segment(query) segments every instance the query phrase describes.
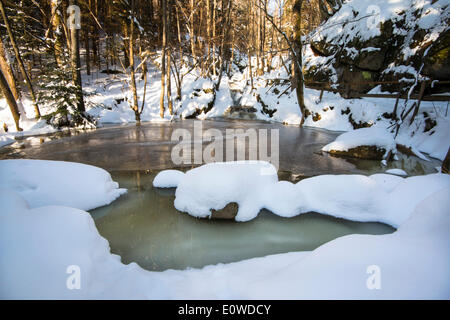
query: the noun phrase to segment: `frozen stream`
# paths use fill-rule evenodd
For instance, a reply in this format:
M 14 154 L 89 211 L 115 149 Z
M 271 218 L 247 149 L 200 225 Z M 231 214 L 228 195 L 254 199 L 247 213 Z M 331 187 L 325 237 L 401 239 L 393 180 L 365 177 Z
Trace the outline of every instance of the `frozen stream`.
M 381 223 L 368 223 L 354 222 L 314 213 L 310 213 L 287 219 L 275 215 L 267 211 L 262 212 L 256 219 L 243 223 L 226 220 L 199 219 L 177 211 L 173 205 L 175 190 L 153 188 L 152 181 L 157 172 L 122 171 L 112 173 L 113 179 L 119 182 L 122 187 L 128 188 L 129 192 L 111 204 L 91 211 L 100 234 L 108 239 L 113 253 L 120 255 L 124 263 L 135 262 L 149 270 L 182 269 L 189 267 L 200 267 L 210 264 L 233 262 L 249 258 L 284 252 L 313 250 L 324 243 L 346 234 L 383 234 L 393 232 L 393 228 Z
M 18 143 L 0 149 L 0 159 L 15 158 L 21 158 L 72 161 L 98 166 L 108 171 L 131 170 L 167 169 L 174 166 L 170 157 L 172 148 L 177 142 L 171 142 L 172 133 L 177 129 L 188 129 L 193 137 L 194 129 L 194 120 L 185 120 L 169 123 L 145 123 L 137 127 L 133 124 L 123 125 L 109 125 L 99 129 L 87 132 L 57 133 L 44 136 L 26 137 Z M 390 168 L 401 168 L 411 175 L 417 175 L 436 172 L 435 167 L 440 165 L 439 161 L 431 161 L 427 162 L 414 157 L 408 157 L 400 155 L 400 161 L 391 162 L 387 167 L 382 167 L 379 161 L 352 159 L 344 159 L 322 154 L 321 149 L 324 145 L 334 140 L 339 133 L 316 128 L 299 128 L 295 126 L 285 126 L 281 124 L 250 120 L 230 120 L 219 119 L 201 121 L 203 130 L 214 128 L 219 130 L 225 135 L 225 129 L 279 129 L 279 156 L 280 170 L 289 172 L 304 177 L 322 174 L 348 174 L 352 173 L 367 174 L 382 172 Z
M 107 126 L 98 130 L 81 133 L 60 133 L 43 136 L 25 138 L 17 143 L 0 149 L 0 159 L 21 158 L 73 161 L 94 165 L 108 170 L 121 187 L 127 188 L 129 192 L 111 204 L 91 211 L 100 234 L 109 241 L 112 252 L 121 255 L 124 263 L 135 262 L 148 270 L 183 269 L 189 267 L 200 267 L 210 264 L 231 262 L 253 257 L 292 251 L 312 250 L 324 243 L 341 236 L 354 233 L 381 234 L 393 232 L 391 227 L 378 223 L 361 223 L 348 221 L 314 213 L 308 213 L 288 220 L 264 211 L 255 219 L 249 222 L 239 223 L 233 221 L 197 219 L 173 209 L 174 191 L 152 188 L 153 177 L 161 170 L 175 167 L 171 160 L 171 151 L 176 142 L 170 141 L 173 131 L 179 127 L 193 132 L 194 120 L 186 120 L 169 123 L 145 123 L 141 125 Z M 370 174 L 384 171 L 388 168 L 401 168 L 411 175 L 435 172 L 434 167 L 440 165 L 438 161 L 425 162 L 415 157 L 400 156 L 400 160 L 390 163 L 386 169 L 378 161 L 342 159 L 320 153 L 321 147 L 332 141 L 339 133 L 319 129 L 303 128 L 259 121 L 231 120 L 218 119 L 202 121 L 203 129 L 215 128 L 224 133 L 227 128 L 279 129 L 280 143 L 280 160 L 279 177 L 283 180 L 297 181 L 303 178 L 323 174 Z M 184 166 L 185 171 L 192 166 Z

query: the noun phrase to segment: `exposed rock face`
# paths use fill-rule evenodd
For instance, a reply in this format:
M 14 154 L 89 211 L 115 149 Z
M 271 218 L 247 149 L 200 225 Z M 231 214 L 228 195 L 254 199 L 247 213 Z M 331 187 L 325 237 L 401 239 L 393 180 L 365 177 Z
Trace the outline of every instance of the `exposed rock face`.
M 322 25 L 310 36 L 310 40 L 306 47 L 304 74 L 306 81 L 323 82 L 333 82 L 336 88 L 344 90 L 343 96 L 350 98 L 352 93 L 366 93 L 377 85 L 361 82 L 388 81 L 397 81 L 402 80 L 407 85 L 414 83 L 419 74 L 434 80 L 450 80 L 450 28 L 448 27 L 450 19 L 450 9 L 448 3 L 437 0 L 425 0 L 420 5 L 416 5 L 419 0 L 401 0 L 397 1 L 399 8 L 389 7 L 394 5 L 387 0 L 372 3 L 368 0 L 348 0 L 338 12 Z M 368 13 L 364 10 L 371 4 L 379 5 L 381 9 L 379 23 L 369 28 Z M 406 85 L 389 84 L 383 85 L 382 90 L 391 91 L 397 91 Z M 430 90 L 440 92 L 447 91 L 449 86 L 439 85 Z
M 346 151 L 336 150 L 330 150 L 329 153 L 336 156 L 345 157 L 357 158 L 361 159 L 376 160 L 383 160 L 386 153 L 386 149 L 375 146 L 368 146 L 362 145 L 364 146 L 360 146 L 353 148 L 351 148 Z
M 450 174 L 450 149 L 449 149 L 443 162 L 442 167 L 442 173 Z
M 430 48 L 428 53 L 424 59 L 424 66 L 422 72 L 425 75 L 438 80 L 448 80 L 450 77 L 450 30 L 440 35 Z
M 234 220 L 237 214 L 238 210 L 238 204 L 235 202 L 231 202 L 226 205 L 223 209 L 217 210 L 212 209 L 211 212 L 212 210 L 211 218 L 214 219 L 227 219 Z

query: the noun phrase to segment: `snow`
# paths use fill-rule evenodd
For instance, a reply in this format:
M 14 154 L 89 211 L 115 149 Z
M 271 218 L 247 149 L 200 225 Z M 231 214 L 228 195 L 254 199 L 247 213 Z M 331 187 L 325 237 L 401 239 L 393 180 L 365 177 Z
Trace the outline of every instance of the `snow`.
M 263 298 L 292 299 L 414 299 L 420 298 L 433 299 L 448 299 L 450 282 L 448 275 L 450 252 L 448 229 L 450 222 L 448 211 L 450 189 L 446 189 L 432 195 L 417 206 L 409 219 L 394 234 L 378 236 L 366 235 L 353 235 L 341 237 L 322 246 L 305 256 L 301 256 L 283 268 L 276 268 L 268 281 L 255 281 L 245 290 L 245 296 L 259 299 Z M 380 289 L 369 290 L 366 284 L 369 274 L 367 274 L 368 267 L 374 265 L 380 268 Z
M 180 181 L 184 176 L 184 173 L 180 171 L 176 170 L 165 170 L 160 172 L 159 172 L 154 179 L 153 184 L 154 187 L 163 188 L 173 188 L 178 186 Z
M 210 163 L 190 170 L 180 179 L 176 192 L 176 198 L 174 204 L 178 210 L 187 212 L 198 217 L 207 217 L 211 215 L 210 209 L 221 210 L 230 202 L 236 202 L 239 206 L 239 210 L 235 220 L 240 221 L 247 221 L 256 217 L 260 209 L 260 199 L 265 187 L 277 181 L 277 171 L 273 165 L 263 161 L 238 161 L 228 163 L 224 162 Z
M 407 146 L 412 146 L 417 149 L 428 154 L 430 156 L 444 161 L 444 159 L 450 147 L 450 118 L 439 115 L 436 118 L 436 126 L 427 134 L 421 134 L 411 135 L 411 129 L 417 132 L 424 132 L 425 123 L 423 119 L 421 119 L 409 130 L 401 129 L 399 135 L 396 140 Z
M 305 119 L 305 126 L 317 127 L 337 131 L 346 131 L 350 132 L 354 130 L 349 120 L 350 115 L 355 123 L 366 123 L 375 127 L 379 126 L 380 130 L 384 127 L 386 137 L 393 128 L 388 128 L 390 125 L 390 119 L 383 118 L 383 114 L 392 112 L 396 99 L 363 98 L 361 99 L 343 99 L 337 94 L 329 92 L 324 92 L 321 103 L 319 100 L 320 91 L 305 88 L 305 104 L 312 114 L 320 114 L 320 119 L 315 121 L 311 115 Z M 409 126 L 409 118 L 405 119 L 405 123 L 401 126 L 395 142 L 411 148 L 416 155 L 425 160 L 429 160 L 421 152 L 427 153 L 430 156 L 438 159 L 443 160 L 450 146 L 450 141 L 447 136 L 450 136 L 450 116 L 447 111 L 447 102 L 429 101 L 422 101 L 419 113 L 413 123 Z M 430 130 L 426 132 L 426 118 L 433 119 L 437 124 Z M 399 110 L 403 108 L 404 100 L 400 100 L 399 105 Z M 409 101 L 407 106 L 409 106 L 416 101 Z M 380 88 L 374 88 L 375 93 Z M 361 129 L 356 129 L 359 133 Z M 357 139 L 356 134 L 353 138 Z
M 347 151 L 350 149 L 355 148 L 359 146 L 375 146 L 386 150 L 385 157 L 391 152 L 394 154 L 396 153 L 396 144 L 393 136 L 385 127 L 379 126 L 374 126 L 367 128 L 362 128 L 347 132 L 340 135 L 332 142 L 324 146 L 321 151 L 329 152 L 333 150 L 342 151 Z
M 319 176 L 312 182 L 308 179 L 302 180 L 308 187 L 301 190 L 313 193 L 315 184 L 325 195 L 334 190 L 323 202 L 325 206 L 329 199 L 348 201 L 378 187 L 388 195 L 388 199 L 379 199 L 372 204 L 385 211 L 397 199 L 394 209 L 385 214 L 389 215 L 400 213 L 404 217 L 393 234 L 381 235 L 348 235 L 329 242 L 310 252 L 293 252 L 251 259 L 238 262 L 177 271 L 151 272 L 144 270 L 134 263 L 123 265 L 119 256 L 110 253 L 108 242 L 100 236 L 90 215 L 82 210 L 53 204 L 48 197 L 47 205 L 30 209 L 26 199 L 16 191 L 0 188 L 0 262 L 0 298 L 5 299 L 220 299 L 450 299 L 450 244 L 448 231 L 450 227 L 450 197 L 449 176 L 439 174 L 407 178 L 383 174 L 372 176 Z M 380 289 L 369 289 L 367 284 L 371 276 L 368 272 L 374 268 L 379 271 Z M 73 270 L 80 270 L 80 289 L 69 289 L 67 285 L 75 274 Z M 330 179 L 345 180 L 349 189 L 341 193 L 342 185 L 331 186 Z M 277 190 L 292 192 L 292 186 L 282 182 Z M 360 215 L 373 207 L 360 206 Z M 73 198 L 84 197 L 83 192 L 71 194 Z M 74 166 L 72 172 L 84 172 L 83 168 Z M 54 188 L 66 187 L 61 179 Z M 242 165 L 238 163 L 234 171 L 242 171 Z M 351 195 L 363 186 L 367 189 Z M 262 163 L 257 163 L 253 169 L 261 168 Z M 255 174 L 250 169 L 249 178 Z M 38 183 L 45 185 L 45 180 Z
M 4 132 L 4 130 L 0 129 L 0 147 L 4 146 L 3 142 L 5 142 L 15 137 L 20 137 L 32 135 L 45 134 L 57 131 L 58 130 L 47 124 L 45 120 L 34 120 L 34 106 L 31 100 L 27 98 L 22 98 L 21 109 L 23 108 L 23 112 L 21 113 L 20 126 L 24 131 L 18 132 L 16 130 L 15 124 L 10 109 L 6 102 L 6 99 L 2 98 L 0 101 L 0 126 L 6 125 L 8 129 L 8 132 Z M 45 112 L 50 109 L 42 106 L 41 111 Z
M 394 169 L 392 169 L 386 170 L 386 173 L 402 176 L 406 176 L 407 174 L 404 170 L 396 168 Z
M 278 181 L 275 167 L 265 161 L 236 161 L 238 162 L 212 163 L 187 171 L 178 182 L 174 204 L 175 208 L 196 217 L 210 217 L 211 209 L 218 210 L 235 201 L 239 207 L 235 221 L 247 221 L 255 218 L 263 207 L 282 217 L 291 217 L 311 211 L 351 220 L 365 222 L 371 221 L 386 223 L 396 228 L 409 218 L 409 215 L 417 204 L 429 195 L 450 186 L 450 176 L 441 174 L 403 178 L 387 174 L 378 174 L 370 176 L 356 175 L 325 175 L 304 179 L 295 184 L 285 181 Z
M 0 188 L 6 188 L 16 192 L 22 196 L 32 208 L 49 205 L 60 205 L 72 207 L 84 210 L 89 210 L 103 205 L 107 205 L 126 192 L 126 189 L 119 188 L 118 183 L 113 181 L 109 173 L 101 168 L 79 163 L 58 161 L 36 160 L 31 160 L 21 159 L 19 160 L 0 160 Z
M 0 147 L 2 147 L 8 145 L 9 145 L 15 142 L 15 141 L 12 136 L 6 135 L 0 135 Z
M 393 35 L 402 35 L 407 38 L 402 45 L 403 60 L 407 60 L 411 55 L 415 54 L 424 43 L 435 40 L 439 34 L 448 30 L 447 22 L 450 12 L 447 0 L 412 0 L 378 1 L 375 3 L 371 0 L 347 0 L 337 12 L 314 31 L 310 36 L 313 41 L 325 40 L 327 43 L 345 48 L 357 38 L 360 41 L 365 41 L 381 35 L 381 25 L 390 20 L 394 23 Z M 413 39 L 414 32 L 418 29 L 426 30 L 426 34 L 423 43 L 418 43 Z M 403 22 L 396 25 L 395 22 Z

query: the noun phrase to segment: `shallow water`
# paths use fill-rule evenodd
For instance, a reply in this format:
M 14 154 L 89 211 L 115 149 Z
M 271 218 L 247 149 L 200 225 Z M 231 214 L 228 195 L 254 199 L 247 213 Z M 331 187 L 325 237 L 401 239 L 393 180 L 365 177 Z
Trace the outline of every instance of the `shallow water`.
M 171 189 L 163 189 L 153 188 L 152 181 L 157 172 L 123 171 L 112 173 L 113 179 L 119 182 L 122 187 L 128 188 L 129 192 L 111 204 L 91 211 L 100 234 L 109 241 L 112 252 L 121 256 L 123 263 L 136 262 L 142 267 L 149 270 L 184 269 L 190 267 L 200 267 L 211 264 L 234 262 L 250 258 L 285 252 L 313 250 L 324 243 L 346 234 L 380 234 L 391 233 L 395 229 L 380 223 L 363 223 L 348 221 L 314 213 L 310 213 L 291 218 L 282 218 L 264 210 L 256 219 L 244 223 L 222 220 L 198 219 L 176 210 L 173 205 L 175 190 Z
M 81 132 L 58 133 L 43 136 L 27 137 L 12 145 L 0 148 L 0 159 L 19 158 L 73 161 L 99 166 L 109 171 L 126 170 L 148 170 L 172 168 L 174 165 L 171 160 L 171 150 L 177 143 L 170 140 L 175 129 L 188 129 L 193 137 L 194 130 L 194 120 L 183 120 L 169 123 L 143 123 L 140 127 L 133 124 L 123 125 L 109 125 L 93 131 Z M 338 158 L 321 152 L 321 148 L 335 139 L 341 133 L 315 128 L 289 126 L 261 121 L 216 119 L 201 121 L 204 130 L 214 128 L 224 133 L 226 129 L 279 129 L 279 169 L 303 176 L 313 176 L 321 174 L 371 174 L 384 171 L 391 168 L 401 168 L 411 175 L 417 175 L 436 172 L 435 167 L 441 165 L 438 160 L 425 161 L 413 156 L 400 155 L 400 161 L 390 162 L 387 167 L 382 166 L 380 161 Z M 204 143 L 203 148 L 208 144 Z

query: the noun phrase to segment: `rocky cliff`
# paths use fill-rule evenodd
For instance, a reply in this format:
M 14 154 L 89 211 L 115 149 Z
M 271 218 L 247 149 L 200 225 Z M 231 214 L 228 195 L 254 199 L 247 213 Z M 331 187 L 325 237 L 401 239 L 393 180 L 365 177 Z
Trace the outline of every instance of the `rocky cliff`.
M 332 87 L 360 93 L 367 92 L 376 86 L 376 81 L 400 81 L 402 85 L 394 84 L 383 85 L 381 89 L 385 91 L 393 91 L 406 90 L 418 80 L 426 79 L 435 80 L 450 80 L 450 26 L 450 2 L 446 0 L 381 0 L 377 1 L 367 0 L 347 0 L 339 10 L 311 34 L 307 36 L 307 43 L 305 47 L 304 73 L 306 82 L 316 81 L 332 83 Z M 448 85 L 435 85 L 432 90 L 442 92 L 450 89 Z

